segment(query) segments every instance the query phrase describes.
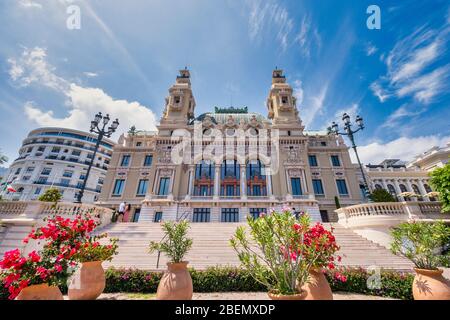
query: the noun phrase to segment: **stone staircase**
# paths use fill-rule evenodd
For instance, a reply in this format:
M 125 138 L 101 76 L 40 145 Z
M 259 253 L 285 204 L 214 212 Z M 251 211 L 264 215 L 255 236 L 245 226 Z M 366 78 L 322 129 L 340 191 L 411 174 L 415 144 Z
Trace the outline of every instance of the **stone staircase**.
M 23 250 L 25 248 L 25 244 L 23 243 L 23 239 L 29 234 L 32 229 L 32 226 L 26 225 L 11 225 L 7 227 L 5 226 L 0 226 L 0 258 L 2 258 L 5 252 L 12 250 L 17 249 Z
M 109 237 L 119 238 L 119 252 L 111 262 L 104 263 L 104 268 L 109 266 L 144 269 L 149 270 L 164 270 L 167 260 L 165 256 L 161 254 L 159 266 L 157 269 L 157 253 L 148 254 L 148 245 L 151 240 L 158 241 L 164 236 L 159 223 L 114 223 L 102 229 L 101 232 L 107 232 Z M 191 223 L 189 234 L 194 240 L 193 246 L 186 259 L 191 267 L 201 270 L 211 266 L 220 265 L 224 266 L 228 265 L 237 266 L 239 262 L 235 253 L 228 242 L 239 225 L 247 225 L 243 223 Z M 334 233 L 338 243 L 341 247 L 340 254 L 342 258 L 340 265 L 351 267 L 360 267 L 367 268 L 373 266 L 389 269 L 407 271 L 412 270 L 413 264 L 405 259 L 392 254 L 389 250 L 358 235 L 352 231 L 337 224 L 327 223 L 326 228 L 334 227 Z

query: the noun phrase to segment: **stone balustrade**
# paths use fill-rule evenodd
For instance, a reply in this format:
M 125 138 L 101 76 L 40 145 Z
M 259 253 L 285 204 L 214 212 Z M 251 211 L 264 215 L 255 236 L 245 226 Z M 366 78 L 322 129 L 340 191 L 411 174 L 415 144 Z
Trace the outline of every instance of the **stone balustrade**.
M 55 207 L 54 203 L 35 201 L 2 201 L 0 204 L 0 221 L 4 224 L 10 224 L 23 223 L 27 221 L 31 224 L 35 224 L 47 216 L 58 215 L 66 217 L 73 217 L 79 214 L 90 214 L 95 219 L 100 221 L 100 226 L 104 226 L 111 222 L 112 210 L 107 208 L 95 206 L 96 205 L 69 203 L 58 203 Z
M 391 229 L 402 222 L 415 220 L 420 221 L 444 220 L 445 222 L 450 223 L 450 214 L 441 212 L 441 204 L 438 202 L 405 201 L 403 202 L 392 202 L 366 203 L 345 207 L 335 210 L 338 215 L 338 223 L 347 228 L 351 229 L 362 236 L 372 241 L 380 244 L 384 246 L 389 247 L 391 240 Z

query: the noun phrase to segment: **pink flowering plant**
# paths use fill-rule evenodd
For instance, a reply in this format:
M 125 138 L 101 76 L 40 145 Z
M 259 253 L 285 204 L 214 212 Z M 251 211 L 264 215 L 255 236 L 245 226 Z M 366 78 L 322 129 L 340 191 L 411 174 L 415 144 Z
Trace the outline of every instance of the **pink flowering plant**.
M 307 214 L 303 214 L 297 220 L 290 208 L 284 207 L 281 213 L 271 210 L 270 214 L 261 214 L 258 219 L 248 218 L 249 234 L 243 226 L 237 228 L 234 237 L 230 240 L 230 244 L 237 253 L 242 266 L 255 280 L 267 287 L 269 291 L 275 294 L 292 295 L 301 293 L 301 288 L 309 279 L 309 272 L 312 267 L 317 264 L 321 257 L 320 252 L 306 242 L 307 233 L 310 225 L 310 219 Z

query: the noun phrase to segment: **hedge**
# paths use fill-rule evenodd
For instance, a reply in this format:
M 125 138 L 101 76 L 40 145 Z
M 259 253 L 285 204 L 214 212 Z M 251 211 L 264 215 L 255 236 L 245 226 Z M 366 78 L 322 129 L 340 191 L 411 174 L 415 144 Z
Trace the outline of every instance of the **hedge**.
M 367 280 L 372 274 L 362 269 L 351 269 L 347 268 L 337 270 L 342 274 L 347 277 L 347 282 L 342 282 L 336 279 L 334 272 L 328 273 L 327 277 L 333 291 L 339 291 L 396 298 L 401 299 L 412 299 L 412 283 L 414 274 L 381 270 L 381 289 L 369 289 L 367 286 Z M 190 269 L 193 284 L 194 292 L 228 292 L 232 291 L 249 292 L 259 292 L 266 291 L 265 287 L 253 279 L 247 271 L 234 267 L 212 267 L 202 271 Z M 128 293 L 155 293 L 162 274 L 161 272 L 157 272 L 135 269 L 120 269 L 110 268 L 106 270 L 106 284 L 105 293 L 127 292 Z M 5 288 L 0 288 L 0 299 L 7 299 L 8 293 Z M 66 292 L 68 288 L 61 288 L 62 292 Z

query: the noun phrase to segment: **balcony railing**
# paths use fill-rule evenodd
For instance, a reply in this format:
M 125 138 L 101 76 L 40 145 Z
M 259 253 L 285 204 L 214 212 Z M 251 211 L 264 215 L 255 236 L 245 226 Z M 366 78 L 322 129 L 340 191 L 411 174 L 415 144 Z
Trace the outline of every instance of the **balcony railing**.
M 58 187 L 73 188 L 77 189 L 81 189 L 81 185 L 72 185 L 64 183 L 55 183 L 40 181 L 35 181 L 32 183 L 40 185 L 46 185 Z M 100 193 L 101 191 L 96 190 L 98 189 L 90 188 L 86 187 L 85 190 L 93 192 Z

